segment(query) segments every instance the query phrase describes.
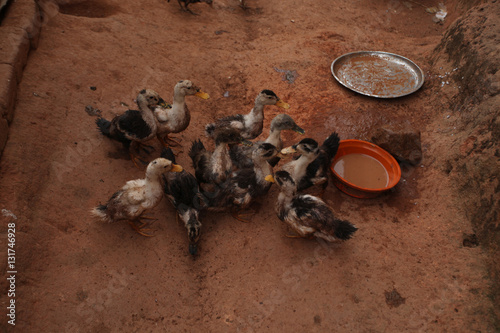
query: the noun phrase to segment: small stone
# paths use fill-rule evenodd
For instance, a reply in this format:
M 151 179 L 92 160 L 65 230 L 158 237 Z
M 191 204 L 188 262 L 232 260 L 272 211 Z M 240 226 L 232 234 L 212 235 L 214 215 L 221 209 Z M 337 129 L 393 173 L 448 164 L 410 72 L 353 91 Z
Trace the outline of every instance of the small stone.
M 394 156 L 399 162 L 406 162 L 412 165 L 418 165 L 422 158 L 421 142 L 420 137 L 420 132 L 412 128 L 407 124 L 397 124 L 395 125 L 390 125 L 376 129 L 371 136 L 371 141 Z

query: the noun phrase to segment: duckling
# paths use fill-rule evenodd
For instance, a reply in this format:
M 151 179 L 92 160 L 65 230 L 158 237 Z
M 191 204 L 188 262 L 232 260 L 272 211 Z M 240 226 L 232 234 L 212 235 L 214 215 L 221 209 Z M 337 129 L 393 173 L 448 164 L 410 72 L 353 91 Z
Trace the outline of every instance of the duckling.
M 224 182 L 230 173 L 232 172 L 233 166 L 229 153 L 228 144 L 233 144 L 242 143 L 247 145 L 251 145 L 251 142 L 242 138 L 241 134 L 238 130 L 229 128 L 230 129 L 221 128 L 215 132 L 215 148 L 213 152 L 207 151 L 200 139 L 193 142 L 189 155 L 193 163 L 193 166 L 195 170 L 195 175 L 199 183 L 205 183 L 218 184 Z
M 262 133 L 264 116 L 264 106 L 269 105 L 275 105 L 282 108 L 288 109 L 291 106 L 279 99 L 277 95 L 272 90 L 263 90 L 256 97 L 254 106 L 250 112 L 250 113 L 244 115 L 240 114 L 233 115 L 222 118 L 213 123 L 206 125 L 205 132 L 208 137 L 213 137 L 216 129 L 223 128 L 234 128 L 240 131 L 243 138 L 250 140 L 254 139 Z
M 286 130 L 291 130 L 303 135 L 305 132 L 302 128 L 297 125 L 293 119 L 289 115 L 282 113 L 275 116 L 271 122 L 269 135 L 264 142 L 269 143 L 275 146 L 279 152 L 283 147 L 281 136 L 281 131 Z M 256 147 L 256 145 L 252 146 L 237 146 L 235 145 L 230 148 L 231 159 L 237 168 L 245 168 L 252 167 L 253 162 L 251 158 L 252 152 L 253 151 L 252 147 Z M 269 164 L 274 167 L 280 160 L 280 156 L 276 156 L 268 161 Z M 254 144 L 258 144 L 262 142 L 257 142 Z
M 287 148 L 281 151 L 282 154 L 286 154 L 298 152 L 302 155 L 299 158 L 288 163 L 283 166 L 281 170 L 288 171 L 292 177 L 298 185 L 296 190 L 301 191 L 309 188 L 314 185 L 320 185 L 323 193 L 328 184 L 328 180 L 329 168 L 331 161 L 336 154 L 339 146 L 340 139 L 337 133 L 333 132 L 324 142 L 319 148 L 315 140 L 308 138 L 302 140 L 296 145 Z
M 172 146 L 172 142 L 177 143 L 172 139 L 167 136 L 171 133 L 179 133 L 183 131 L 188 127 L 191 118 L 189 110 L 185 102 L 185 97 L 194 95 L 203 99 L 208 99 L 209 95 L 203 92 L 189 80 L 181 80 L 175 85 L 173 101 L 172 105 L 160 105 L 154 109 L 154 115 L 157 121 L 157 137 L 161 144 L 166 147 L 170 144 L 166 143 L 170 140 Z
M 96 119 L 96 123 L 101 133 L 114 140 L 121 142 L 128 151 L 133 162 L 138 168 L 137 161 L 138 157 L 134 155 L 130 143 L 139 144 L 149 140 L 156 135 L 157 125 L 154 115 L 152 111 L 158 104 L 164 102 L 157 92 L 149 89 L 145 89 L 140 91 L 137 97 L 137 103 L 140 110 L 128 110 L 123 114 L 116 116 L 110 121 L 100 117 Z
M 164 184 L 163 189 L 166 196 L 176 209 L 187 230 L 189 243 L 189 251 L 191 255 L 197 255 L 198 243 L 200 237 L 202 224 L 199 220 L 199 214 L 206 206 L 207 199 L 201 193 L 196 178 L 185 170 L 179 173 L 169 173 L 163 175 Z M 170 148 L 164 148 L 161 153 L 161 157 L 169 160 L 175 164 L 175 156 Z
M 180 165 L 176 165 L 169 160 L 162 158 L 157 158 L 149 163 L 147 167 L 144 179 L 139 179 L 128 181 L 118 192 L 114 193 L 105 205 L 97 205 L 91 212 L 94 216 L 106 222 L 114 222 L 122 220 L 127 220 L 131 221 L 131 226 L 140 234 L 146 236 L 151 236 L 140 230 L 147 224 L 141 221 L 143 219 L 151 219 L 142 215 L 146 210 L 151 209 L 158 205 L 161 200 L 163 195 L 163 191 L 161 183 L 161 175 L 166 172 L 180 172 L 184 169 Z M 141 223 L 138 227 L 135 223 Z
M 347 240 L 351 238 L 354 232 L 359 229 L 346 220 L 337 219 L 330 208 L 320 198 L 310 195 L 297 194 L 297 186 L 291 175 L 286 171 L 277 171 L 274 176 L 268 175 L 266 179 L 277 184 L 280 190 L 276 204 L 276 211 L 280 220 L 284 222 L 289 226 L 301 237 L 309 237 L 313 236 L 331 242 L 338 240 Z
M 204 192 L 205 197 L 209 199 L 208 210 L 218 211 L 232 209 L 238 209 L 240 211 L 248 207 L 253 200 L 262 196 L 268 192 L 271 184 L 265 180 L 266 176 L 272 172 L 272 168 L 268 162 L 268 160 L 276 156 L 278 152 L 274 145 L 267 143 L 260 143 L 253 151 L 252 155 L 253 163 L 253 168 L 240 169 L 232 173 L 230 177 L 223 183 L 218 185 L 213 192 Z M 243 222 L 247 222 L 239 217 L 239 212 L 233 212 L 233 217 Z
M 192 3 L 205 2 L 210 5 L 212 5 L 213 1 L 214 0 L 178 0 L 178 2 L 182 10 L 186 11 L 194 15 L 200 15 L 191 11 L 188 7 L 188 5 Z M 167 2 L 170 2 L 170 0 L 167 0 Z M 184 3 L 184 6 L 181 4 Z

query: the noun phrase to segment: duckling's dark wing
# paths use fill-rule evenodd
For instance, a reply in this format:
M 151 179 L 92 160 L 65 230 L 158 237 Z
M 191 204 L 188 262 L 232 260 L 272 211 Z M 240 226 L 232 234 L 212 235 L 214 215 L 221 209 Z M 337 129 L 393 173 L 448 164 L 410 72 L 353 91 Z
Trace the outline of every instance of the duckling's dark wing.
M 240 114 L 235 114 L 237 115 L 233 115 L 229 116 L 216 120 L 216 122 L 209 124 L 205 126 L 205 132 L 207 136 L 212 137 L 213 137 L 214 133 L 217 129 L 229 127 L 234 127 L 230 125 L 234 122 L 244 123 L 244 116 Z
M 220 209 L 225 208 L 235 207 L 243 205 L 252 198 L 254 198 L 261 194 L 261 191 L 258 186 L 255 173 L 253 169 L 244 169 L 234 172 L 231 178 L 216 186 L 213 192 L 203 192 L 204 196 L 208 198 L 209 202 L 209 207 Z
M 210 165 L 209 160 L 209 156 L 202 142 L 198 139 L 198 140 L 194 141 L 188 154 L 192 160 L 193 166 L 195 170 L 195 176 L 199 183 L 205 183 L 209 182 L 209 169 Z
M 152 130 L 148 124 L 143 119 L 140 111 L 134 110 L 127 110 L 125 113 L 115 118 L 116 122 L 117 128 L 121 131 L 127 136 L 133 138 L 140 139 L 138 140 L 144 139 L 150 136 Z
M 270 166 L 274 167 L 280 162 L 281 158 L 277 156 L 276 156 L 272 158 L 267 160 L 267 162 L 268 162 Z
M 297 187 L 298 191 L 302 191 L 318 183 L 322 183 L 324 189 L 326 188 L 328 181 L 328 172 L 331 162 L 331 161 L 336 154 L 338 150 L 340 139 L 337 133 L 335 132 L 328 137 L 320 147 L 318 157 L 312 162 L 307 166 L 306 173 L 304 177 L 300 180 Z
M 111 121 L 109 121 L 101 117 L 98 117 L 95 122 L 98 128 L 101 133 L 106 136 L 112 139 L 123 143 L 126 148 L 130 147 L 131 140 L 127 138 L 123 132 L 118 130 L 115 123 Z
M 299 195 L 292 199 L 291 209 L 297 217 L 301 225 L 308 226 L 328 235 L 332 235 L 337 238 L 342 240 L 346 240 L 352 237 L 352 234 L 358 229 L 348 221 L 336 219 L 330 208 L 322 201 L 318 198 L 310 195 Z
M 328 208 L 325 211 L 325 205 L 321 203 L 318 199 L 312 196 L 308 195 L 300 195 L 293 198 L 292 201 L 291 210 L 296 214 L 297 218 L 301 220 L 301 224 L 312 227 L 314 227 L 328 216 L 332 215 Z
M 251 156 L 253 150 L 253 146 L 231 145 L 229 151 L 230 157 L 232 161 L 234 166 L 239 169 L 249 168 L 253 168 L 253 162 Z
M 164 147 L 161 152 L 160 157 L 170 160 L 171 162 L 175 164 L 176 163 L 176 159 L 175 155 L 172 150 L 171 148 L 166 148 Z
M 238 170 L 234 175 L 232 178 L 237 187 L 247 190 L 253 190 L 256 186 L 257 184 L 255 171 L 251 168 L 247 168 L 247 169 Z
M 164 187 L 164 192 L 170 199 L 179 212 L 187 211 L 189 209 L 202 210 L 206 205 L 206 200 L 200 192 L 198 183 L 195 177 L 186 171 L 182 171 L 181 173 L 171 173 L 174 177 L 167 181 Z
M 304 190 L 314 185 L 315 184 L 314 179 L 321 175 L 318 174 L 320 169 L 321 163 L 320 159 L 318 157 L 308 165 L 306 169 L 306 173 L 303 177 L 303 178 L 299 180 L 297 187 L 297 190 L 300 191 Z

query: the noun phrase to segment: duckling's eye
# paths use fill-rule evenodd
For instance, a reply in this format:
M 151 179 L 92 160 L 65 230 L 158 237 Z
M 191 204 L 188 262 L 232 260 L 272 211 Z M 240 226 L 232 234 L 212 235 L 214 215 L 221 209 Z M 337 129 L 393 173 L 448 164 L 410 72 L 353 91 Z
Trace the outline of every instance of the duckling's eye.
M 157 164 L 156 160 L 155 162 L 154 160 L 153 164 Z

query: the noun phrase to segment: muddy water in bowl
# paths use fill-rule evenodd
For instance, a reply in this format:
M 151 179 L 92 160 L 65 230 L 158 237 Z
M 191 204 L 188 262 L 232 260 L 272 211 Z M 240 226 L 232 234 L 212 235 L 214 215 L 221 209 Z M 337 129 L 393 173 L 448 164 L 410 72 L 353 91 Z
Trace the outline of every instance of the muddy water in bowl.
M 347 181 L 360 187 L 371 189 L 377 189 L 384 188 L 388 185 L 389 177 L 386 169 L 379 161 L 369 155 L 353 153 L 345 155 L 338 159 L 334 167 L 336 173 Z

